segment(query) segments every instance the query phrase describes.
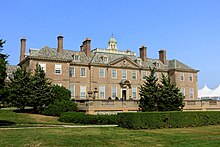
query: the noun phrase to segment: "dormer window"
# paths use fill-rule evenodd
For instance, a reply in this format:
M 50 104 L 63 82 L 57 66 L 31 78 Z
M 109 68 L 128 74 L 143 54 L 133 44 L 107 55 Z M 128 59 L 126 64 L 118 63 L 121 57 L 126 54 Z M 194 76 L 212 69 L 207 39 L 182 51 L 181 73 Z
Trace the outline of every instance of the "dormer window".
M 108 61 L 108 57 L 106 56 L 102 56 L 101 58 L 104 63 L 107 63 Z
M 154 62 L 154 64 L 156 68 L 160 68 L 160 63 L 158 62 Z
M 72 56 L 74 61 L 79 61 L 80 60 L 80 56 L 78 55 L 74 55 Z
M 142 60 L 141 59 L 137 59 L 136 62 L 140 65 L 142 65 Z

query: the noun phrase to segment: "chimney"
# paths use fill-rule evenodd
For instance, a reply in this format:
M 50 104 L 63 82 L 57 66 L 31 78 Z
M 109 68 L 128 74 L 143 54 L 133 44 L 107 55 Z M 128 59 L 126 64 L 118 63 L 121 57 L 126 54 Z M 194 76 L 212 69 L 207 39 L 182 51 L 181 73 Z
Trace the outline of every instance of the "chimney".
M 148 60 L 147 59 L 147 47 L 143 46 L 142 45 L 139 49 L 140 54 L 140 58 L 144 61 Z
M 166 50 L 160 50 L 159 53 L 159 60 L 164 64 L 166 64 Z
M 25 36 L 24 38 L 23 36 L 21 40 L 20 53 L 20 63 L 25 57 L 26 43 L 26 41 Z
M 58 39 L 58 44 L 57 51 L 58 53 L 62 53 L 63 49 L 63 37 L 64 36 L 60 35 L 56 38 Z
M 88 58 L 90 56 L 91 42 L 92 41 L 88 38 L 87 37 L 85 41 L 83 41 L 82 50 L 86 55 Z

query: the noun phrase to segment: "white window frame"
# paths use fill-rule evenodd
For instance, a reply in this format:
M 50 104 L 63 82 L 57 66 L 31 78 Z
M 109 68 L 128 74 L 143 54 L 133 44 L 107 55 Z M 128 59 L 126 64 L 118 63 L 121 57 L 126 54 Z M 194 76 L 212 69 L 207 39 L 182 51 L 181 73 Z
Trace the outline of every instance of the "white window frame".
M 146 79 L 147 75 L 147 71 L 142 71 L 142 79 Z M 145 74 L 144 75 L 144 73 L 145 73 Z
M 189 98 L 192 98 L 193 100 L 194 96 L 194 89 L 193 88 L 189 88 Z
M 183 87 L 180 88 L 181 93 L 185 96 L 185 88 Z
M 106 63 L 108 62 L 108 57 L 103 57 L 103 62 Z
M 71 77 L 75 77 L 75 67 L 69 67 L 69 76 Z M 70 74 L 70 69 L 73 69 L 73 75 Z
M 86 86 L 80 86 L 80 98 L 86 98 Z
M 86 68 L 85 67 L 81 67 L 80 70 L 80 77 L 86 77 Z M 82 75 L 82 69 L 85 69 L 85 75 Z
M 105 86 L 104 85 L 100 85 L 99 88 L 99 98 L 103 98 L 104 100 L 105 96 Z
M 122 75 L 122 79 L 127 79 L 127 70 L 123 69 L 121 71 Z M 124 75 L 125 73 L 125 77 L 123 77 Z
M 113 79 L 117 79 L 117 69 L 112 69 L 112 76 Z M 114 70 L 115 72 L 115 78 L 113 75 L 114 75 L 113 72 Z
M 99 77 L 101 78 L 105 78 L 105 69 L 103 68 L 99 68 Z M 101 72 L 101 71 L 103 71 L 103 76 Z
M 137 79 L 137 71 L 132 71 L 131 78 L 134 80 Z M 135 76 L 133 77 L 133 76 Z M 134 75 L 133 74 L 134 74 Z
M 75 97 L 75 85 L 71 84 L 70 86 L 69 84 L 69 90 L 71 93 L 71 97 Z M 71 89 L 72 88 L 74 89 Z
M 180 81 L 185 81 L 185 77 L 184 73 L 180 73 Z
M 54 73 L 58 75 L 61 74 L 62 74 L 62 64 L 55 64 L 55 68 Z M 60 71 L 58 74 L 57 71 Z
M 73 55 L 73 60 L 76 61 L 80 61 L 80 56 L 78 55 Z
M 132 87 L 132 97 L 133 99 L 137 99 L 137 87 Z M 135 93 L 135 94 L 134 95 L 134 93 Z
M 46 73 L 46 63 L 39 63 L 40 66 L 42 70 Z
M 189 74 L 188 76 L 190 76 L 188 78 L 189 82 L 193 82 L 193 74 Z
M 117 86 L 112 86 L 112 91 L 111 92 L 112 98 L 116 98 L 117 96 Z

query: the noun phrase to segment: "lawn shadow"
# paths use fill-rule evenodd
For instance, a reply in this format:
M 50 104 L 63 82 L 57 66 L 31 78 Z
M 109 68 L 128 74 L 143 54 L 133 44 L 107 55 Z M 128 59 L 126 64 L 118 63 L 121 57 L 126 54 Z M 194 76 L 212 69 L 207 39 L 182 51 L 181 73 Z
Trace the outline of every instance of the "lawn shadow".
M 17 123 L 13 122 L 4 120 L 0 120 L 0 126 L 6 126 L 15 125 Z

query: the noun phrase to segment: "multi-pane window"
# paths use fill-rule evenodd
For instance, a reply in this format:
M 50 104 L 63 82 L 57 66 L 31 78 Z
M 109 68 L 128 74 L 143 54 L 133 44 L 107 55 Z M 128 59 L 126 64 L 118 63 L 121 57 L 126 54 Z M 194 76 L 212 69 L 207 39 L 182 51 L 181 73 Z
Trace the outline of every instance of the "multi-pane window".
M 80 60 L 80 56 L 78 55 L 73 55 L 73 60 L 75 61 L 79 61 Z
M 86 86 L 80 86 L 80 98 L 86 98 Z
M 70 77 L 74 77 L 75 73 L 75 71 L 74 67 L 70 67 L 69 70 L 69 75 Z
M 99 76 L 100 78 L 104 78 L 105 77 L 105 73 L 104 68 L 100 68 L 99 71 Z
M 116 86 L 112 86 L 112 98 L 116 98 L 117 93 L 115 92 L 117 91 L 116 88 L 117 90 Z
M 40 66 L 42 70 L 46 73 L 46 63 L 39 63 Z
M 146 79 L 147 75 L 147 72 L 146 71 L 142 71 L 142 79 Z
M 135 98 L 133 99 L 137 98 L 137 87 L 132 87 L 132 98 Z
M 108 58 L 107 57 L 103 57 L 103 62 L 106 63 L 108 62 Z
M 189 92 L 189 96 L 190 98 L 194 98 L 194 89 L 192 88 L 188 89 L 191 90 Z
M 184 81 L 184 73 L 181 73 L 180 76 L 180 81 Z
M 81 68 L 80 71 L 80 76 L 82 77 L 86 77 L 86 68 Z
M 69 88 L 69 89 L 71 93 L 71 97 L 74 97 L 75 93 L 75 89 L 74 85 L 70 85 Z
M 193 80 L 193 74 L 189 74 L 189 81 L 192 82 Z
M 126 70 L 123 69 L 122 72 L 122 79 L 126 79 L 127 78 L 127 74 Z
M 180 90 L 185 97 L 185 88 L 183 87 L 181 87 Z
M 116 69 L 112 69 L 112 78 L 117 78 L 117 70 Z
M 61 74 L 62 72 L 62 68 L 61 64 L 55 64 L 55 74 Z
M 136 79 L 137 78 L 136 71 L 132 71 L 132 79 Z
M 99 93 L 100 91 L 99 96 L 101 98 L 105 98 L 105 86 L 100 86 L 99 89 Z

